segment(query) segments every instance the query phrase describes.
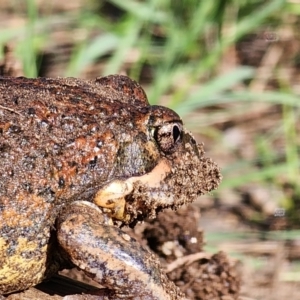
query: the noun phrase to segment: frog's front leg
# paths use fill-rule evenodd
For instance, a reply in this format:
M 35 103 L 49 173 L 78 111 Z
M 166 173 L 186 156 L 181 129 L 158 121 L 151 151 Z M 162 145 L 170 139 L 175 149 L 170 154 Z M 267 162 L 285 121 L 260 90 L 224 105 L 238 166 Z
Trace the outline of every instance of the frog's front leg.
M 88 202 L 75 202 L 68 210 L 62 214 L 58 223 L 58 240 L 61 246 L 74 264 L 85 272 L 89 276 L 105 287 L 110 290 L 103 298 L 99 295 L 98 299 L 136 299 L 163 300 L 184 299 L 183 295 L 173 283 L 168 280 L 165 274 L 161 271 L 161 267 L 158 260 L 155 256 L 145 249 L 135 240 L 118 228 L 109 224 L 109 220 L 105 218 L 97 206 Z M 85 294 L 82 299 L 87 299 Z M 94 295 L 89 299 L 95 299 Z M 76 299 L 79 299 L 77 294 Z

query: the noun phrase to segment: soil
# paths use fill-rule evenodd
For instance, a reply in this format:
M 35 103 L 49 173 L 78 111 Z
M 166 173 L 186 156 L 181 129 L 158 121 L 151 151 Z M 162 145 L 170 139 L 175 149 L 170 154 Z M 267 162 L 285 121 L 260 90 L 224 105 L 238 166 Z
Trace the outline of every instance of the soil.
M 210 300 L 208 299 L 225 300 L 238 299 L 241 279 L 237 261 L 231 259 L 222 251 L 212 254 L 206 253 L 203 249 L 203 232 L 199 228 L 200 215 L 199 208 L 193 205 L 189 205 L 180 209 L 176 212 L 168 210 L 159 214 L 157 218 L 149 221 L 133 229 L 136 238 L 146 245 L 160 257 L 162 265 L 165 269 L 170 280 L 174 281 L 186 294 L 189 299 Z

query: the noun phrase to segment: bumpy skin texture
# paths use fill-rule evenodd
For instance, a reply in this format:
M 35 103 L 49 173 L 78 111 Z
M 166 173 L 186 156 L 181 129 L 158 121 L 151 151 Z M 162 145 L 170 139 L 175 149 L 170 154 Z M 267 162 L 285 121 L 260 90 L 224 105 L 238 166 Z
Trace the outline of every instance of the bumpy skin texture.
M 41 282 L 62 268 L 75 264 L 97 281 L 113 291 L 105 292 L 105 299 L 179 299 L 183 297 L 173 284 L 166 279 L 156 259 L 123 233 L 118 227 L 125 224 L 133 224 L 147 216 L 153 216 L 164 207 L 175 208 L 185 203 L 193 201 L 197 196 L 216 188 L 221 178 L 217 165 L 210 158 L 204 158 L 202 145 L 197 145 L 192 136 L 182 128 L 182 123 L 177 114 L 167 108 L 149 105 L 145 93 L 137 83 L 124 76 L 113 75 L 90 81 L 68 78 L 47 79 L 43 78 L 35 79 L 0 77 L 0 295 L 22 290 Z

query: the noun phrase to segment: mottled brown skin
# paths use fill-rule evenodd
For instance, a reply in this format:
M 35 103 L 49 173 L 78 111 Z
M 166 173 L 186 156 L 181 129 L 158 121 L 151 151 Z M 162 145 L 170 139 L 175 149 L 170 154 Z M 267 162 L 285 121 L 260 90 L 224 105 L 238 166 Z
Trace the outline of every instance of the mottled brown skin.
M 44 78 L 35 79 L 0 77 L 0 295 L 23 290 L 40 282 L 64 267 L 77 266 L 105 287 L 98 299 L 182 299 L 183 295 L 178 290 L 166 277 L 161 270 L 157 259 L 118 228 L 125 224 L 133 224 L 147 216 L 153 216 L 164 207 L 176 208 L 217 187 L 221 178 L 217 165 L 208 158 L 204 158 L 202 145 L 197 145 L 192 136 L 183 129 L 181 121 L 177 114 L 167 108 L 149 105 L 145 93 L 139 85 L 125 76 L 115 75 L 88 81 L 71 78 L 48 79 Z

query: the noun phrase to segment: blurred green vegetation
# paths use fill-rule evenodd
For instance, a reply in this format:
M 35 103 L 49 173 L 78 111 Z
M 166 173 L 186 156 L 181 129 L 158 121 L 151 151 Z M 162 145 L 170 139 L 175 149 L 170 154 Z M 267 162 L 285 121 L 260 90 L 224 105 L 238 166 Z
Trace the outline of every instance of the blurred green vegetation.
M 221 143 L 223 126 L 213 126 L 219 123 L 219 115 L 212 110 L 211 117 L 203 121 L 191 116 L 195 111 L 222 106 L 226 117 L 236 113 L 237 108 L 231 104 L 245 104 L 238 107 L 241 115 L 248 110 L 249 104 L 270 103 L 281 108 L 280 126 L 265 133 L 258 132 L 254 144 L 257 155 L 254 159 L 237 158 L 234 163 L 224 164 L 223 171 L 224 179 L 219 192 L 226 188 L 238 188 L 250 182 L 257 182 L 267 186 L 271 184 L 277 186 L 282 184 L 281 174 L 285 174 L 288 182 L 293 188 L 294 193 L 286 197 L 282 204 L 287 210 L 292 219 L 296 222 L 300 211 L 299 196 L 299 142 L 297 138 L 297 130 L 299 115 L 299 102 L 298 97 L 287 82 L 279 82 L 275 88 L 262 91 L 248 89 L 249 85 L 256 77 L 256 67 L 238 64 L 228 67 L 226 71 L 219 66 L 227 52 L 247 35 L 267 28 L 268 32 L 275 33 L 268 38 L 276 40 L 276 34 L 289 19 L 299 19 L 300 4 L 295 1 L 273 0 L 268 1 L 256 0 L 218 0 L 214 1 L 196 0 L 155 0 L 139 1 L 135 0 L 83 1 L 80 9 L 67 11 L 55 11 L 52 2 L 45 3 L 41 10 L 34 0 L 13 1 L 12 8 L 15 14 L 25 15 L 26 24 L 0 29 L 0 46 L 12 40 L 16 41 L 16 52 L 23 65 L 25 75 L 31 77 L 39 76 L 41 60 L 38 55 L 49 41 L 54 26 L 63 26 L 74 35 L 75 46 L 72 51 L 70 60 L 62 76 L 80 76 L 86 67 L 100 60 L 105 60 L 102 75 L 123 72 L 125 64 L 129 76 L 139 81 L 144 77 L 148 83 L 146 87 L 150 102 L 156 104 L 161 102 L 177 111 L 184 119 L 188 128 L 210 139 L 220 147 L 225 146 Z M 280 136 L 284 141 L 284 146 L 278 150 L 273 144 Z M 134 52 L 136 57 L 128 62 Z M 223 105 L 229 105 L 227 110 Z M 76 38 L 81 35 L 85 38 Z

